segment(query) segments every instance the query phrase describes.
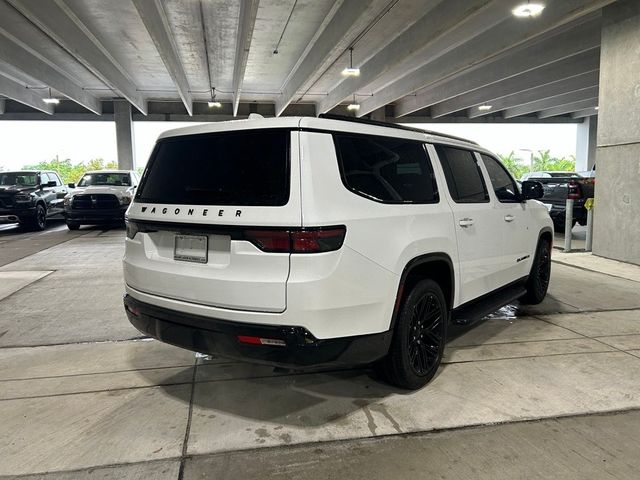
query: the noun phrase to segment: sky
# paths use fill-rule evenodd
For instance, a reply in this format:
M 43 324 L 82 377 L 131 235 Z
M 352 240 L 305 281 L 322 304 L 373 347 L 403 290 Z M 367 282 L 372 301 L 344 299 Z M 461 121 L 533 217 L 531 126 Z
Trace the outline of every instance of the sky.
M 60 159 L 70 158 L 74 164 L 96 158 L 102 158 L 106 161 L 117 161 L 115 126 L 113 122 L 101 121 L 0 121 L 0 166 L 6 170 L 18 169 L 26 165 L 53 159 L 57 154 Z M 521 150 L 550 150 L 551 155 L 559 157 L 575 155 L 576 145 L 576 124 L 432 124 L 410 126 L 457 135 L 474 140 L 495 153 L 507 154 L 513 150 L 518 158 L 528 158 L 529 153 Z M 159 134 L 165 130 L 199 124 L 192 122 L 149 122 L 139 121 L 134 123 L 135 153 L 137 166 L 144 166 Z

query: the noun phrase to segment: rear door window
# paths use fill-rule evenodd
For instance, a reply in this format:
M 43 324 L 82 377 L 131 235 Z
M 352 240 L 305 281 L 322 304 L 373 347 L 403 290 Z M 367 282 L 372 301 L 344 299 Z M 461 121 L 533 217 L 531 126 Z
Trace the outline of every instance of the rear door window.
M 458 148 L 442 145 L 435 145 L 437 153 L 442 165 L 449 191 L 453 200 L 457 203 L 484 203 L 489 202 L 489 197 L 480 168 L 478 164 L 474 153 L 470 151 Z
M 137 200 L 152 203 L 207 205 L 282 206 L 288 203 L 290 184 L 289 149 L 290 131 L 285 129 L 251 130 L 165 138 L 159 141 L 153 152 L 137 193 Z
M 423 143 L 399 138 L 362 135 L 334 134 L 334 141 L 337 152 L 342 179 L 345 186 L 354 193 L 376 201 L 387 203 L 435 203 L 440 201 L 432 166 Z

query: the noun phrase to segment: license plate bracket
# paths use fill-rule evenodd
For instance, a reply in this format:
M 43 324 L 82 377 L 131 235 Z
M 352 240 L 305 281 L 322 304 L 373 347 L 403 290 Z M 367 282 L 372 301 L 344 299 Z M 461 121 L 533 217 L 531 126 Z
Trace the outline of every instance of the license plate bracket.
M 208 262 L 208 237 L 205 235 L 175 235 L 174 240 L 174 260 L 188 262 L 204 264 Z

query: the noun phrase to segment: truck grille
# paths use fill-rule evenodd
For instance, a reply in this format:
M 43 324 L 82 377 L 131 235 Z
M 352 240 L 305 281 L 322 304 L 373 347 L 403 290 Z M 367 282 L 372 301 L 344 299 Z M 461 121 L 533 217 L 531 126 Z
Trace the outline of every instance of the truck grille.
M 73 197 L 72 208 L 75 209 L 115 209 L 119 207 L 120 203 L 118 199 L 115 195 L 107 194 L 85 194 L 83 195 L 77 195 Z
M 8 208 L 13 206 L 13 202 L 11 197 L 0 197 L 0 208 Z

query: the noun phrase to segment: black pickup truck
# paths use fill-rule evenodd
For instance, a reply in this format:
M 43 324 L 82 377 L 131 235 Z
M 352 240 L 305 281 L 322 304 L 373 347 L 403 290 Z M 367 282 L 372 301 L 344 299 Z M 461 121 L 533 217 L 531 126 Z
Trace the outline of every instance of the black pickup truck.
M 11 172 L 0 172 L 0 223 L 19 223 L 23 227 L 29 230 L 45 230 L 47 219 L 53 216 L 64 214 L 64 198 L 68 190 L 63 184 L 57 173 L 52 171 L 15 171 Z
M 586 200 L 593 197 L 594 193 L 594 178 L 585 178 L 576 173 L 570 172 L 562 172 L 546 171 L 544 172 L 534 172 L 523 177 L 523 179 L 540 182 L 543 185 L 544 195 L 540 200 L 549 210 L 550 215 L 553 221 L 556 231 L 564 231 L 566 215 L 566 203 L 567 199 L 574 199 L 573 214 L 573 220 L 581 225 L 586 225 L 587 219 L 587 211 L 584 206 Z

